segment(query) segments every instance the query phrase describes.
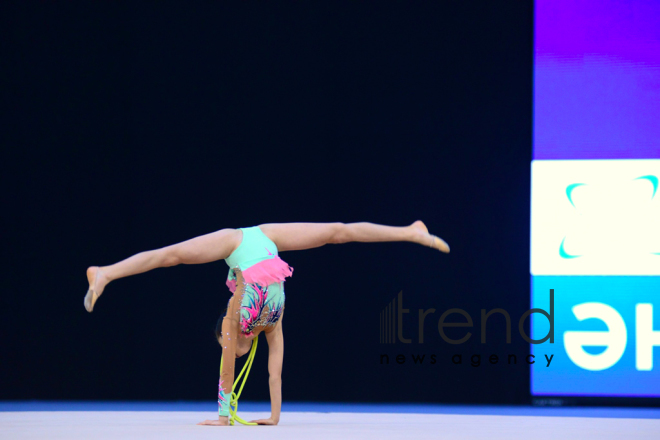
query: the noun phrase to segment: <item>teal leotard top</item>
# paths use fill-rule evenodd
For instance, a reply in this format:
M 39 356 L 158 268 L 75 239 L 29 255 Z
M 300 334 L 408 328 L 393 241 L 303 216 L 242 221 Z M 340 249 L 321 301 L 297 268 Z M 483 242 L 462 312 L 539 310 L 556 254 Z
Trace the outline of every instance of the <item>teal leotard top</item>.
M 243 237 L 240 244 L 225 261 L 231 269 L 237 267 L 244 270 L 255 264 L 278 255 L 278 249 L 274 242 L 267 237 L 258 226 L 246 228 L 239 228 L 243 233 Z
M 278 256 L 278 250 L 276 244 L 264 234 L 259 226 L 244 228 L 239 228 L 244 235 L 239 245 L 225 261 L 229 267 L 229 271 L 226 283 L 232 292 L 235 290 L 236 277 L 234 271 L 236 267 L 243 272 L 245 281 L 249 283 L 257 283 L 266 286 L 274 282 L 284 281 L 285 277 L 291 276 L 293 269 Z

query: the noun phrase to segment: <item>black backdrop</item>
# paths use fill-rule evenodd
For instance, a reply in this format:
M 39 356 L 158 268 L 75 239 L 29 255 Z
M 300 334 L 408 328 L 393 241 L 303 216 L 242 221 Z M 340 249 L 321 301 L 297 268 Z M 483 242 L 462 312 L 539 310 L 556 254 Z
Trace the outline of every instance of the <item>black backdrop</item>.
M 418 2 L 217 2 L 213 3 L 117 2 L 2 2 L 3 108 L 8 112 L 2 132 L 3 237 L 2 256 L 0 399 L 127 399 L 215 401 L 220 350 L 213 336 L 213 326 L 228 298 L 225 262 L 163 269 L 111 283 L 91 315 L 83 309 L 87 265 L 106 265 L 140 251 L 160 247 L 222 228 L 273 222 L 367 221 L 401 226 L 420 219 L 452 246 L 449 256 L 411 243 L 349 244 L 281 254 L 296 270 L 286 285 L 284 401 L 528 403 L 529 371 L 522 358 L 530 349 L 517 332 L 517 319 L 529 306 L 529 167 L 531 156 L 533 2 L 527 1 Z M 412 344 L 379 344 L 379 313 L 401 290 L 408 309 L 403 336 L 414 338 Z M 455 306 L 467 310 L 475 321 L 474 336 L 464 345 L 450 345 L 440 339 L 436 326 L 440 312 Z M 245 400 L 267 400 L 266 345 L 263 340 L 244 395 Z M 512 344 L 505 344 L 502 317 L 490 318 L 487 344 L 479 343 L 479 309 L 505 308 L 513 318 Z M 416 343 L 416 317 L 418 308 L 438 310 L 427 318 L 424 344 Z M 396 354 L 436 354 L 436 364 L 395 363 Z M 518 354 L 518 365 L 488 364 L 486 356 Z M 480 367 L 470 365 L 471 354 L 482 354 Z M 464 354 L 461 366 L 450 363 L 455 353 Z M 380 354 L 390 354 L 390 365 L 380 364 Z M 467 329 L 451 329 L 457 338 Z

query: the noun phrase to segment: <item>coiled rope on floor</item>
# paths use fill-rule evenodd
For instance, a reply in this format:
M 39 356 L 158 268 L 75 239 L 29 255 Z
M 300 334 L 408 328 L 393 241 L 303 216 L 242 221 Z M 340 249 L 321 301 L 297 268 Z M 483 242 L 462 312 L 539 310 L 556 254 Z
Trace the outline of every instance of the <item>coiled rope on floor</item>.
M 233 426 L 235 420 L 244 425 L 257 425 L 257 423 L 248 422 L 244 420 L 237 415 L 237 411 L 238 401 L 250 371 L 256 352 L 258 340 L 258 336 L 253 339 L 253 340 L 250 352 L 246 361 L 240 373 L 235 380 L 232 389 L 229 406 L 229 424 Z M 234 392 L 244 373 L 246 374 L 238 389 L 238 393 Z M 223 363 L 221 357 L 220 374 L 222 374 L 222 367 Z

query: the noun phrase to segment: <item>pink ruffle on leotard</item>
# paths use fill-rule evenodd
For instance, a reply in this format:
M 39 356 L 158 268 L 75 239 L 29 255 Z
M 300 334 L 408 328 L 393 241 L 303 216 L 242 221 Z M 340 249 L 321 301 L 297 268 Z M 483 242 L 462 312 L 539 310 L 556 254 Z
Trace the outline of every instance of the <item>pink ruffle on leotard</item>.
M 286 277 L 292 276 L 293 269 L 277 255 L 273 258 L 264 260 L 242 271 L 243 277 L 246 283 L 255 283 L 263 286 L 267 286 L 273 283 L 284 281 Z M 228 279 L 226 283 L 231 293 L 235 292 L 236 286 L 236 279 Z

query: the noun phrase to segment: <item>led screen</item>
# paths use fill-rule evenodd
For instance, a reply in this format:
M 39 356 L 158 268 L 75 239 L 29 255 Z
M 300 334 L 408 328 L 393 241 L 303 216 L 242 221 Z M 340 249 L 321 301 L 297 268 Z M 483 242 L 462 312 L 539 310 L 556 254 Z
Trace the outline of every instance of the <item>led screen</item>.
M 536 361 L 531 369 L 531 391 L 533 395 L 631 396 L 647 397 L 660 395 L 660 194 L 658 190 L 660 174 L 660 2 L 653 0 L 570 0 L 537 0 L 535 6 L 534 81 L 534 140 L 531 173 L 531 251 L 530 260 L 532 307 L 550 311 L 550 289 L 554 290 L 554 343 L 531 344 Z M 541 339 L 550 331 L 549 319 L 539 314 L 532 314 L 532 338 Z M 546 353 L 555 354 L 549 367 L 543 357 Z

